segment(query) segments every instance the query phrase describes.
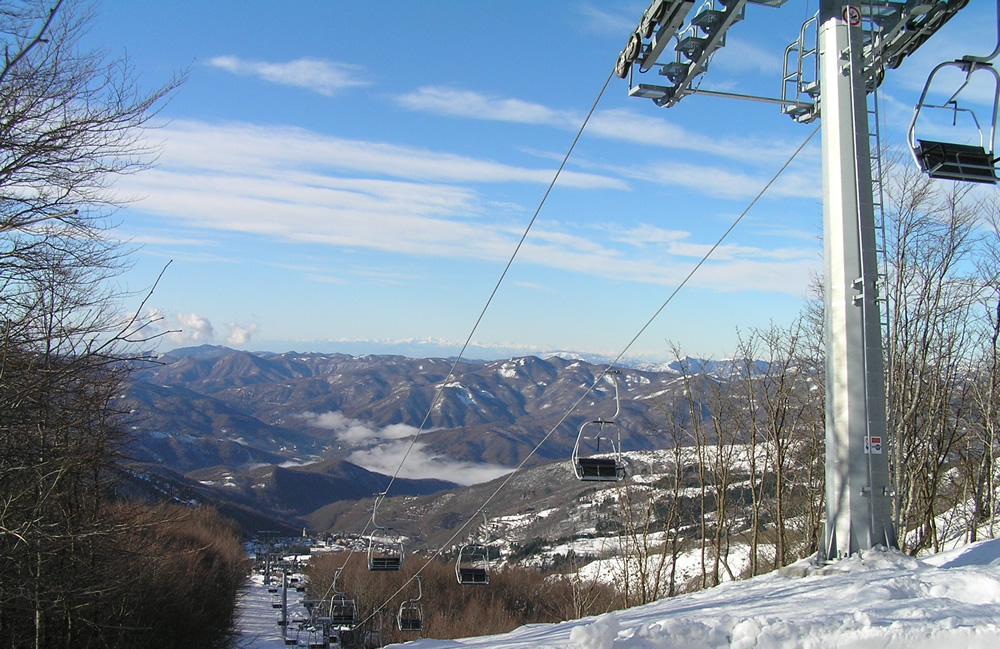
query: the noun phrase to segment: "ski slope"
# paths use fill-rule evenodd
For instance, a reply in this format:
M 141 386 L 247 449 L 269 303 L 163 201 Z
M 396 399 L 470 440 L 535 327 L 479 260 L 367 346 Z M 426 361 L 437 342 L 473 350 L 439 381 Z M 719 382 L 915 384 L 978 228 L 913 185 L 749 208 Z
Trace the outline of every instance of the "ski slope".
M 788 649 L 869 649 L 895 647 L 910 649 L 994 649 L 1000 646 L 1000 539 L 993 539 L 918 560 L 895 551 L 868 551 L 819 570 L 806 560 L 767 575 L 600 616 L 556 624 L 529 625 L 501 635 L 454 640 L 423 639 L 392 647 L 412 649 L 657 649 L 673 648 Z M 243 602 L 241 629 L 247 647 L 262 649 L 283 647 L 265 587 L 255 580 Z
M 898 647 L 909 649 L 994 649 L 1000 646 L 1000 538 L 919 560 L 894 551 L 869 551 L 818 572 L 807 560 L 771 574 L 596 617 L 550 625 L 530 625 L 503 635 L 457 640 L 422 640 L 395 646 L 410 649 L 665 649 L 669 648 L 792 649 L 868 649 Z

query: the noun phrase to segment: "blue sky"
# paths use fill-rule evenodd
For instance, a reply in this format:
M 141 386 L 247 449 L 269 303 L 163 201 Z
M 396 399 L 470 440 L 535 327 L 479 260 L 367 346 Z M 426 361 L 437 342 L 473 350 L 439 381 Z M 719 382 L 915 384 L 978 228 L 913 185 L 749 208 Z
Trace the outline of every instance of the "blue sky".
M 176 1 L 168 3 L 99 0 L 88 41 L 113 55 L 127 55 L 147 88 L 186 68 L 189 77 L 161 112 L 163 126 L 146 134 L 161 147 L 156 168 L 120 180 L 116 191 L 131 203 L 119 213 L 118 235 L 138 245 L 134 267 L 123 279 L 131 291 L 146 291 L 169 259 L 173 261 L 149 302 L 172 330 L 159 348 L 208 343 L 274 351 L 383 351 L 392 347 L 410 355 L 454 354 L 465 340 L 647 2 L 348 2 Z M 794 122 L 769 104 L 692 95 L 670 110 L 626 95 L 627 83 L 614 77 L 472 341 L 467 358 L 489 358 L 561 350 L 616 356 L 814 128 Z M 713 256 L 629 350 L 630 358 L 665 359 L 669 340 L 691 355 L 720 358 L 734 351 L 738 330 L 790 322 L 804 305 L 812 273 L 821 271 L 822 215 L 818 134 Z M 704 88 L 773 96 L 779 92 L 783 51 L 818 2 L 791 0 L 779 10 L 751 4 L 705 75 Z M 994 8 L 987 0 L 976 0 L 887 79 L 882 103 L 887 136 L 901 141 L 926 75 L 937 61 L 960 56 L 969 42 L 986 54 L 996 42 Z

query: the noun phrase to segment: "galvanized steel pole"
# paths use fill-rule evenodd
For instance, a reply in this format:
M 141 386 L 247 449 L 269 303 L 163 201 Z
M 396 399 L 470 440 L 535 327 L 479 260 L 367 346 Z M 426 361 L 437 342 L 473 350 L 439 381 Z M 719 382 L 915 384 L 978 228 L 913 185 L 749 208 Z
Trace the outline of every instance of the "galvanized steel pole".
M 824 209 L 826 392 L 826 519 L 819 559 L 833 560 L 876 546 L 897 547 L 891 507 L 893 493 L 888 470 L 884 366 L 876 282 L 877 268 L 866 94 L 862 72 L 862 33 L 860 8 L 843 0 L 822 0 L 820 6 L 819 49 Z

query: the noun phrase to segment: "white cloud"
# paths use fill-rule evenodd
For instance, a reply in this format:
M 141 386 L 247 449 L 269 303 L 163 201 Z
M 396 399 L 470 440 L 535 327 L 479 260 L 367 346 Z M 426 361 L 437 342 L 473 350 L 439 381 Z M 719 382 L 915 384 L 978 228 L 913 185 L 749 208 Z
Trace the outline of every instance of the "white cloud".
M 445 457 L 435 456 L 427 452 L 424 444 L 419 442 L 414 443 L 411 449 L 409 441 L 396 441 L 365 450 L 354 451 L 347 460 L 372 471 L 392 475 L 398 473 L 399 477 L 416 479 L 423 478 L 445 479 L 463 485 L 467 485 L 485 482 L 510 473 L 514 469 L 495 465 L 456 461 Z
M 421 149 L 331 137 L 298 128 L 177 121 L 159 132 L 168 138 L 157 168 L 119 180 L 123 190 L 145 197 L 135 205 L 145 212 L 205 230 L 246 233 L 288 242 L 300 242 L 446 259 L 506 260 L 523 230 L 525 215 L 496 210 L 475 188 L 461 183 L 494 182 L 550 182 L 552 169 L 529 169 Z M 674 285 L 690 270 L 689 264 L 650 254 L 636 255 L 623 239 L 602 232 L 596 237 L 575 225 L 543 220 L 535 224 L 518 257 L 522 262 L 619 280 Z M 613 175 L 563 172 L 564 186 L 620 189 L 628 187 L 618 177 L 624 175 L 730 198 L 750 197 L 762 188 L 767 178 L 760 174 L 666 162 L 613 170 Z M 815 196 L 819 180 L 797 176 L 793 167 L 772 189 L 778 196 Z M 316 281 L 341 283 L 349 269 L 336 272 L 302 271 Z M 731 274 L 722 289 L 758 288 Z M 378 281 L 393 283 L 412 280 L 404 274 L 383 274 Z M 787 260 L 760 262 L 776 264 L 772 270 L 782 277 Z M 702 286 L 714 284 L 699 274 L 695 281 Z M 813 248 L 801 255 L 813 263 Z
M 405 424 L 392 424 L 379 429 L 365 422 L 350 418 L 339 411 L 328 411 L 323 413 L 305 412 L 301 416 L 309 426 L 330 430 L 343 442 L 355 444 L 383 440 L 394 440 L 412 437 L 418 432 L 418 428 Z
M 584 4 L 577 7 L 577 12 L 585 19 L 584 27 L 588 32 L 614 36 L 628 35 L 636 29 L 641 10 L 637 13 L 634 9 L 629 11 L 625 14 L 612 13 L 603 8 L 598 8 L 590 4 Z M 622 45 L 626 44 L 623 39 Z
M 264 126 L 241 123 L 217 124 L 179 120 L 156 132 L 163 140 L 163 148 L 156 171 L 171 169 L 177 172 L 226 174 L 241 173 L 260 175 L 300 173 L 299 186 L 302 191 L 308 191 L 315 185 L 322 186 L 345 180 L 332 174 L 361 173 L 419 182 L 399 190 L 401 194 L 420 190 L 427 181 L 504 183 L 513 182 L 547 185 L 551 182 L 555 168 L 526 168 L 465 156 L 379 142 L 339 138 L 296 127 Z M 562 187 L 628 189 L 619 178 L 564 170 L 560 177 Z M 398 181 L 370 180 L 351 178 L 351 185 L 392 185 Z M 141 186 L 136 193 L 144 195 Z
M 494 121 L 547 125 L 563 128 L 579 126 L 581 119 L 570 113 L 554 110 L 539 104 L 532 103 L 517 99 L 497 97 L 471 91 L 437 87 L 422 87 L 415 91 L 401 95 L 397 99 L 405 108 L 431 113 Z
M 429 256 L 442 255 L 454 258 L 505 259 L 523 228 L 523 220 L 514 223 L 499 217 L 475 190 L 449 182 L 551 182 L 553 169 L 528 169 L 452 155 L 385 144 L 326 137 L 300 129 L 178 122 L 163 130 L 168 139 L 157 168 L 121 180 L 120 187 L 143 198 L 134 204 L 144 211 L 172 219 L 179 218 L 198 228 L 256 234 L 288 241 L 312 242 Z M 560 181 L 566 186 L 621 189 L 627 186 L 613 177 L 564 171 Z M 563 235 L 538 228 L 535 235 L 542 241 Z M 367 173 L 402 177 L 406 179 L 357 177 Z M 317 279 L 339 281 L 323 272 Z M 385 276 L 384 281 L 407 279 Z
M 662 117 L 653 116 L 647 111 L 623 108 L 596 111 L 591 117 L 586 128 L 587 135 L 649 147 L 655 147 L 711 154 L 726 159 L 768 164 L 786 159 L 794 150 L 794 145 L 786 145 L 755 137 L 735 137 L 724 133 L 710 137 L 681 127 Z M 433 114 L 480 120 L 549 126 L 574 131 L 580 128 L 585 115 L 555 109 L 513 98 L 505 98 L 467 90 L 427 86 L 398 97 L 399 103 L 406 108 Z M 556 160 L 562 157 L 553 155 Z
M 673 185 L 697 190 L 711 196 L 733 199 L 751 198 L 764 189 L 775 169 L 762 173 L 754 173 L 713 166 L 664 161 L 657 163 L 623 169 L 623 173 L 631 177 L 669 186 Z M 805 176 L 790 167 L 769 189 L 768 196 L 821 199 L 822 193 L 818 171 Z
M 328 411 L 323 413 L 307 412 L 299 416 L 310 426 L 330 430 L 344 443 L 373 446 L 352 452 L 346 459 L 353 463 L 375 472 L 407 478 L 431 478 L 444 479 L 465 485 L 488 481 L 513 471 L 509 467 L 458 461 L 430 454 L 424 443 L 412 440 L 420 429 L 407 424 L 394 424 L 379 428 L 362 421 L 348 417 L 339 411 Z
M 362 421 L 348 417 L 339 411 L 328 411 L 323 413 L 307 412 L 300 415 L 307 425 L 332 431 L 340 441 L 351 444 L 375 444 L 375 446 L 352 452 L 346 460 L 373 471 L 389 475 L 398 475 L 405 478 L 432 478 L 445 479 L 464 485 L 487 481 L 508 473 L 513 469 L 496 465 L 456 461 L 428 453 L 425 444 L 411 440 L 419 429 L 407 424 L 394 424 L 379 428 Z
M 359 77 L 363 70 L 360 66 L 339 63 L 321 59 L 306 57 L 281 63 L 247 60 L 232 56 L 218 56 L 209 60 L 207 65 L 239 75 L 253 76 L 268 82 L 303 88 L 328 96 L 346 88 L 369 85 L 369 82 Z
M 226 339 L 226 344 L 234 346 L 241 346 L 246 344 L 251 341 L 252 336 L 256 333 L 258 326 L 256 322 L 252 322 L 247 325 L 240 325 L 236 323 L 228 323 L 228 327 L 230 332 Z
M 180 330 L 171 332 L 170 339 L 179 344 L 206 343 L 214 340 L 214 331 L 211 322 L 206 318 L 194 313 L 177 313 L 173 318 Z M 168 326 L 169 330 L 176 327 Z

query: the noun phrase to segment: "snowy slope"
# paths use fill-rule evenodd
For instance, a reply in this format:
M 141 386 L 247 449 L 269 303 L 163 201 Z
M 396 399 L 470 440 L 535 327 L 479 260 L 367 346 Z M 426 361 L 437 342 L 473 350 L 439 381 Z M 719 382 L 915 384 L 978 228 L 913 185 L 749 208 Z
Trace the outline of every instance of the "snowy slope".
M 235 645 L 247 649 L 286 649 L 280 628 L 276 623 L 280 613 L 272 607 L 273 597 L 268 591 L 268 586 L 264 585 L 262 575 L 253 574 L 239 603 L 237 628 L 240 638 Z M 294 591 L 288 592 L 288 616 L 293 619 L 306 617 L 306 611 L 298 604 L 302 597 Z M 297 634 L 292 629 L 291 638 Z
M 898 647 L 917 649 L 1000 648 L 1000 538 L 919 560 L 897 552 L 871 551 L 842 561 L 822 571 L 803 561 L 776 573 L 597 617 L 551 625 L 530 625 L 502 635 L 456 640 L 422 640 L 395 646 L 416 649 L 490 648 L 497 649 L 663 649 L 667 648 L 804 649 L 818 648 L 859 649 Z

